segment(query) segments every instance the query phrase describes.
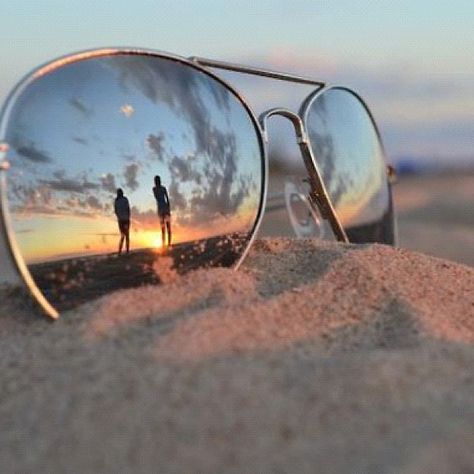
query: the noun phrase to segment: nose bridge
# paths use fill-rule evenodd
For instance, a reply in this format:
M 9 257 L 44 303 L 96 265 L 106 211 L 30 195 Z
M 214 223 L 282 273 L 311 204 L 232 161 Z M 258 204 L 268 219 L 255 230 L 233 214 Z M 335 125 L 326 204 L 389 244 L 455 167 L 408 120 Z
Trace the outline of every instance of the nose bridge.
M 308 197 L 311 205 L 318 208 L 323 218 L 328 219 L 338 240 L 348 243 L 348 239 L 344 229 L 341 224 L 332 204 L 313 155 L 304 125 L 303 121 L 299 115 L 285 108 L 275 108 L 262 113 L 259 118 L 261 127 L 265 141 L 268 141 L 266 125 L 269 118 L 273 116 L 277 115 L 287 118 L 292 123 L 294 127 L 298 145 L 300 149 L 302 158 L 308 174 L 308 180 L 311 190 Z
M 281 116 L 289 120 L 292 124 L 294 128 L 297 141 L 298 144 L 307 143 L 307 136 L 303 122 L 300 116 L 288 109 L 284 108 L 274 108 L 264 112 L 260 115 L 259 120 L 264 137 L 266 142 L 268 140 L 267 135 L 267 122 L 270 117 L 275 116 Z

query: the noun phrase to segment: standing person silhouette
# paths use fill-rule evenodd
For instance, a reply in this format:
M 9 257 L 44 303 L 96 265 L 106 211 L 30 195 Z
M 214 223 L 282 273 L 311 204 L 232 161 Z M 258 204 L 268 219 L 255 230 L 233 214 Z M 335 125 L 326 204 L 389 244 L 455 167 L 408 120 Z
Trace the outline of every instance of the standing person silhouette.
M 120 255 L 122 251 L 122 247 L 125 239 L 126 245 L 126 250 L 129 254 L 130 241 L 129 237 L 130 225 L 130 210 L 129 203 L 128 199 L 124 196 L 122 188 L 117 188 L 117 195 L 115 199 L 114 206 L 115 213 L 117 217 L 119 229 L 121 235 L 119 245 L 118 254 Z
M 157 210 L 160 221 L 162 234 L 162 246 L 165 246 L 165 225 L 167 232 L 167 246 L 170 247 L 171 245 L 171 224 L 170 203 L 166 187 L 161 185 L 161 180 L 160 176 L 155 176 L 154 179 L 155 185 L 153 188 L 153 192 L 155 199 L 157 203 Z

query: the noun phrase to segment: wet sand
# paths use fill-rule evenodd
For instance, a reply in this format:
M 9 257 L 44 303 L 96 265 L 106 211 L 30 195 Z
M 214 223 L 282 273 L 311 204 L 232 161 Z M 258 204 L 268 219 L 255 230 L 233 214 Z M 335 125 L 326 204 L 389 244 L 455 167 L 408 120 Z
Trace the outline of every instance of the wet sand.
M 280 239 L 258 240 L 241 270 L 217 269 L 195 271 L 162 285 L 123 290 L 63 314 L 61 320 L 53 324 L 37 315 L 23 297 L 3 294 L 0 306 L 0 472 L 36 472 L 291 473 L 473 473 L 474 465 L 474 269 L 445 260 L 378 245 L 359 246 Z
M 167 281 L 176 276 L 197 268 L 213 266 L 231 266 L 239 257 L 248 240 L 248 236 L 236 234 L 225 234 L 205 239 L 175 244 L 169 248 L 151 249 L 133 249 L 128 253 L 113 253 L 74 257 L 32 264 L 28 267 L 37 285 L 48 300 L 59 311 L 68 310 L 104 295 L 118 290 L 156 284 Z

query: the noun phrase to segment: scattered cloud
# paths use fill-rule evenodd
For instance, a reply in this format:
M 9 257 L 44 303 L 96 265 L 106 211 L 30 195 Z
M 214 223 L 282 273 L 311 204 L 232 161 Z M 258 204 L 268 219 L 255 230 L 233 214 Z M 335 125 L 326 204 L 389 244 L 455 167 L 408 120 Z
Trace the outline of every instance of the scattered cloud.
M 193 155 L 191 155 L 186 158 L 182 158 L 175 155 L 168 165 L 172 176 L 176 178 L 178 181 L 183 182 L 194 181 L 197 185 L 201 185 L 202 173 L 197 171 L 193 166 L 193 162 L 196 163 L 196 157 Z
M 87 205 L 91 208 L 97 210 L 102 210 L 102 206 L 103 207 L 98 198 L 94 196 L 88 196 L 86 200 Z
M 87 139 L 81 137 L 75 136 L 71 138 L 73 141 L 82 145 L 87 146 L 89 144 Z
M 69 104 L 85 118 L 90 118 L 93 114 L 93 109 L 86 106 L 82 100 L 76 97 L 72 97 L 74 98 L 69 99 Z
M 51 157 L 47 153 L 36 148 L 32 143 L 28 145 L 22 145 L 16 146 L 16 152 L 23 157 L 27 159 L 36 163 L 49 163 L 53 161 Z
M 52 180 L 39 179 L 38 182 L 45 185 L 50 187 L 52 190 L 84 194 L 89 191 L 98 189 L 99 185 L 95 183 L 89 181 L 85 178 L 75 180 L 70 178 L 63 178 L 65 177 Z
M 136 190 L 139 186 L 139 181 L 138 183 L 137 177 L 139 166 L 135 163 L 133 163 L 129 165 L 126 165 L 124 172 L 124 176 L 127 188 L 131 190 L 132 191 Z
M 159 222 L 158 216 L 156 211 L 150 210 L 145 211 L 141 211 L 135 206 L 131 206 L 131 219 L 133 226 L 139 230 L 155 230 Z
M 244 175 L 239 171 L 236 138 L 235 133 L 225 133 L 213 127 L 209 136 L 209 154 L 201 155 L 191 155 L 186 158 L 174 157 L 169 164 L 169 170 L 171 177 L 169 192 L 172 209 L 179 210 L 178 219 L 179 224 L 196 226 L 202 224 L 207 223 L 211 220 L 236 213 L 246 197 L 250 195 L 253 177 Z M 192 193 L 182 191 L 182 185 L 189 182 L 194 185 Z
M 115 194 L 117 189 L 117 188 L 114 175 L 110 173 L 108 173 L 102 176 L 101 176 L 100 180 L 102 188 L 106 191 Z
M 125 117 L 129 118 L 133 115 L 135 111 L 132 105 L 128 104 L 123 104 L 120 109 L 120 113 L 124 115 Z
M 151 151 L 155 154 L 159 161 L 163 162 L 165 155 L 164 143 L 165 137 L 162 131 L 156 135 L 152 134 L 149 134 L 146 140 L 148 146 Z

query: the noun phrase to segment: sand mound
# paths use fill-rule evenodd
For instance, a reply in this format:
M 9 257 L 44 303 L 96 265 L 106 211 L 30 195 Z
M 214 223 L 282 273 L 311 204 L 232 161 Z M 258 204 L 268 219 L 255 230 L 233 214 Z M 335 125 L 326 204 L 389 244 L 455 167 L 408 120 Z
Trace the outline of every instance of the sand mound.
M 200 270 L 163 285 L 118 292 L 64 314 L 56 324 L 33 315 L 19 295 L 3 294 L 0 324 L 0 426 L 0 465 L 2 472 L 362 472 L 366 473 L 431 472 L 436 465 L 457 473 L 473 471 L 472 442 L 474 438 L 474 346 L 474 268 L 379 245 L 360 246 L 280 239 L 258 240 L 241 270 L 220 269 Z
M 87 332 L 92 336 L 107 335 L 110 331 L 142 320 L 167 327 L 166 334 L 161 334 L 155 346 L 155 355 L 192 361 L 202 357 L 246 351 L 261 351 L 276 350 L 309 340 L 318 343 L 323 351 L 407 347 L 419 343 L 420 337 L 467 343 L 474 343 L 474 270 L 453 263 L 383 246 L 345 246 L 279 239 L 259 241 L 241 271 L 218 269 L 196 272 L 171 285 L 119 292 L 85 311 L 96 313 Z

